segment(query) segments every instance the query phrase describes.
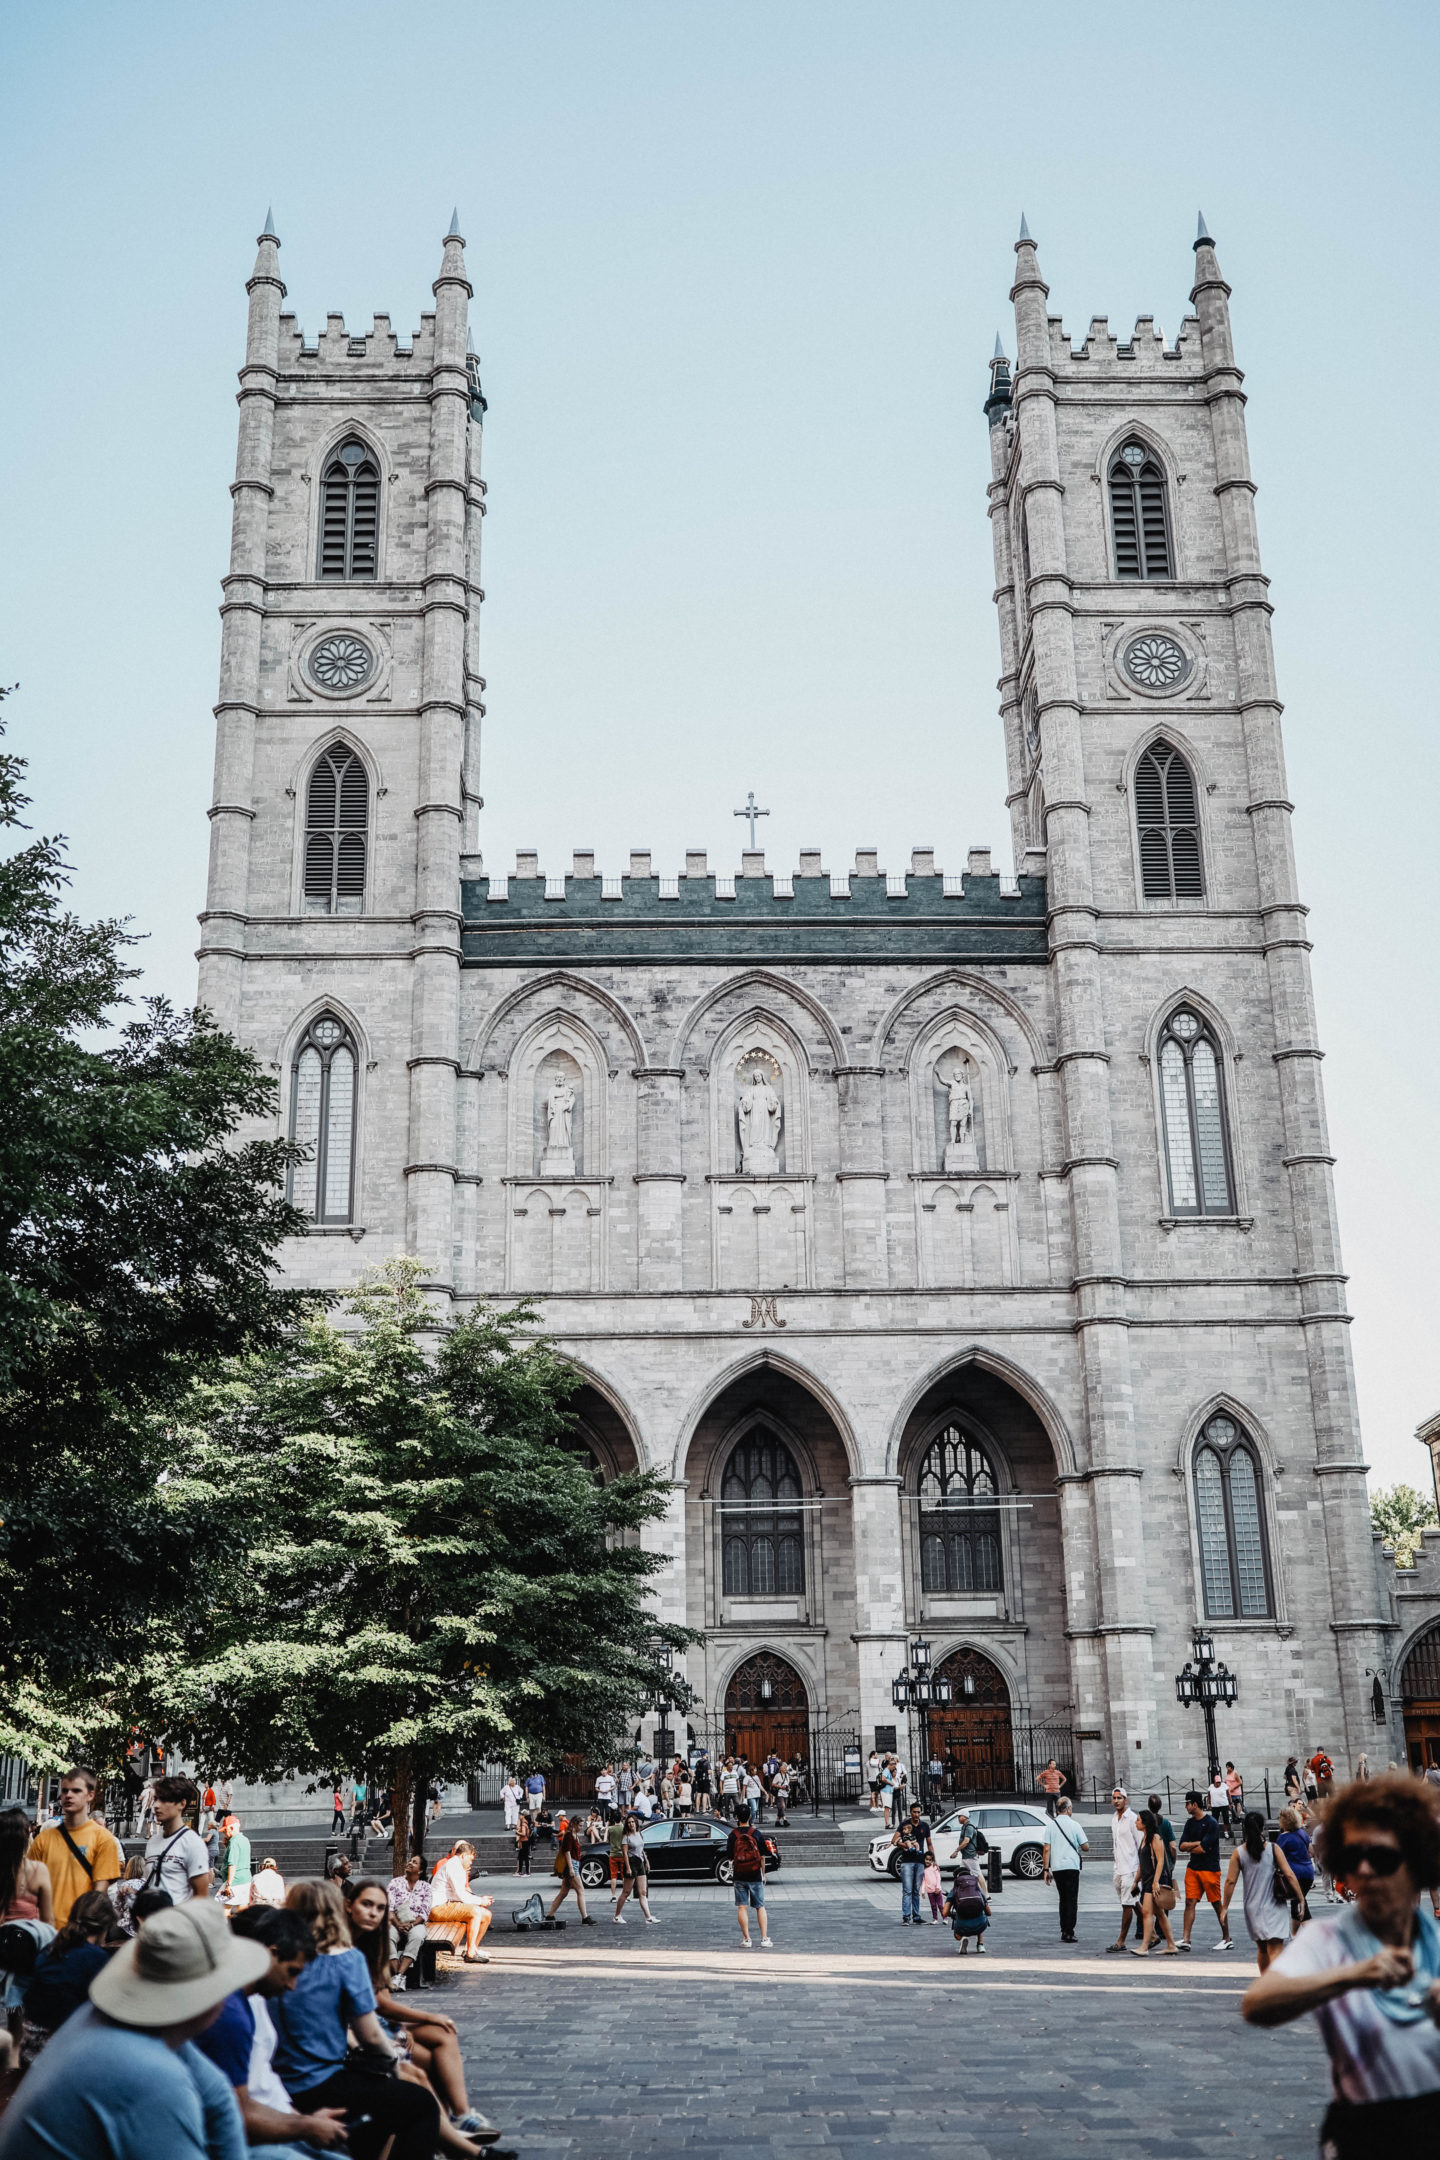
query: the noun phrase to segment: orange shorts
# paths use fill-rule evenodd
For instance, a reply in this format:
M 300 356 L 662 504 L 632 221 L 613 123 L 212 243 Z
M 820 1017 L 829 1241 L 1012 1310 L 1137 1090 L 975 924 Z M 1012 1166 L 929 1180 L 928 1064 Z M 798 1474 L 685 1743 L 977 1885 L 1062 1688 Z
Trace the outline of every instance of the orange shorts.
M 1220 1876 L 1218 1872 L 1204 1872 L 1191 1866 L 1186 1870 L 1186 1902 L 1197 1903 L 1203 1898 L 1217 1905 L 1220 1900 Z

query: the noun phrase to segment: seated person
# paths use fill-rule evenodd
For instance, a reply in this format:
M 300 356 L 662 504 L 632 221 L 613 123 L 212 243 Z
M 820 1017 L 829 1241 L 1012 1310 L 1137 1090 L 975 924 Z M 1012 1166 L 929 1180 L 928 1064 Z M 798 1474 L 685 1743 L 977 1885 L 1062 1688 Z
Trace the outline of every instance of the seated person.
M 248 2144 L 263 2145 L 268 2160 L 306 2160 L 311 2149 L 332 2150 L 345 2144 L 345 2114 L 340 2107 L 299 2115 L 272 2065 L 277 2038 L 267 2001 L 292 1991 L 301 1972 L 316 1954 L 314 1936 L 302 1917 L 292 1912 L 253 1905 L 235 1916 L 231 1932 L 236 1938 L 263 1946 L 268 1954 L 268 1969 L 227 1996 L 215 2021 L 194 2043 L 222 2071 L 234 2089 Z
M 488 1954 L 479 1951 L 479 1945 L 491 1923 L 493 1900 L 488 1896 L 478 1896 L 470 1891 L 470 1874 L 475 1858 L 473 1845 L 462 1839 L 453 1845 L 448 1855 L 437 1865 L 432 1877 L 433 1900 L 429 1917 L 431 1921 L 462 1921 L 466 1927 L 465 1962 L 488 1962 Z
M 22 2069 L 32 2064 L 63 2024 L 86 2003 L 93 1978 L 106 1967 L 118 1942 L 114 1907 L 106 1889 L 88 1891 L 73 1904 L 66 1924 L 38 1956 L 25 1993 L 18 2060 Z
M 353 1943 L 365 1959 L 380 2016 L 391 2033 L 406 2048 L 411 2061 L 424 2072 L 457 2132 L 489 2142 L 498 2137 L 497 2127 L 469 2105 L 457 2028 L 451 2018 L 399 1999 L 391 1990 L 391 1932 L 387 1888 L 376 1879 L 359 1883 L 349 1916 Z

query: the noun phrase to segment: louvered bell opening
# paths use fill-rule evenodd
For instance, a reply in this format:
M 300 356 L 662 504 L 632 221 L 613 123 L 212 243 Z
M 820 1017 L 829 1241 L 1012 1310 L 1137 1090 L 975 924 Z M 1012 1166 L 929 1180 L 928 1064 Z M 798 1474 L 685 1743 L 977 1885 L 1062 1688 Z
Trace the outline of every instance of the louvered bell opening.
M 335 885 L 335 913 L 354 915 L 362 913 L 365 884 L 366 842 L 363 833 L 345 831 L 339 838 Z
M 333 763 L 328 755 L 321 759 L 313 772 L 307 798 L 307 825 L 312 828 L 332 829 L 336 819 L 336 775 Z
M 346 575 L 347 516 L 350 490 L 347 476 L 343 469 L 336 467 L 326 473 L 322 491 L 322 519 L 320 572 L 322 579 L 344 579 Z
M 304 910 L 306 914 L 327 914 L 331 912 L 333 881 L 334 844 L 328 833 L 312 832 L 307 838 L 305 855 Z
M 1165 832 L 1153 830 L 1142 833 L 1140 843 L 1143 893 L 1146 898 L 1173 898 L 1169 850 Z
M 349 575 L 352 579 L 374 579 L 377 567 L 379 474 L 374 465 L 368 462 L 358 468 L 354 476 L 351 551 Z
M 1171 833 L 1171 855 L 1173 864 L 1174 896 L 1178 898 L 1198 898 L 1203 896 L 1203 887 L 1198 833 L 1194 829 L 1180 828 Z
M 1140 759 L 1135 778 L 1135 796 L 1137 820 L 1141 828 L 1160 825 L 1165 822 L 1164 805 L 1164 791 L 1160 766 L 1152 753 L 1148 752 Z
M 1145 579 L 1150 580 L 1168 579 L 1172 576 L 1163 476 L 1153 463 L 1147 463 L 1141 470 L 1139 481 Z
M 1110 483 L 1116 579 L 1139 579 L 1141 571 L 1136 504 L 1133 486 L 1128 470 L 1119 469 L 1112 471 Z
M 358 757 L 352 754 L 341 770 L 339 790 L 339 825 L 343 828 L 365 828 L 368 823 L 368 790 L 364 768 Z
M 1196 797 L 1193 777 L 1186 761 L 1176 752 L 1171 758 L 1165 781 L 1165 788 L 1169 823 L 1173 825 L 1194 825 L 1197 821 Z

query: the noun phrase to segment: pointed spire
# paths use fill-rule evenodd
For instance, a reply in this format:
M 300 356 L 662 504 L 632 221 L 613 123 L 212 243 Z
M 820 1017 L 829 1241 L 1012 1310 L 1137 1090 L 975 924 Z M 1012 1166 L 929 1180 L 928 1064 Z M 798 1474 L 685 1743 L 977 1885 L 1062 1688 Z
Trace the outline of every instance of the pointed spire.
M 262 233 L 259 237 L 262 241 L 266 239 L 273 239 L 279 245 L 279 237 L 275 230 L 273 214 L 273 207 L 267 207 L 266 217 Z
M 1032 242 L 1032 237 L 1025 214 L 1022 209 L 1018 239 L 1018 243 L 1025 243 Z
M 990 364 L 990 387 L 983 409 L 991 427 L 995 426 L 1011 405 L 1011 378 L 1009 362 L 1004 352 L 1002 340 L 997 330 L 994 351 Z
M 992 361 L 1006 359 L 1001 334 L 997 329 Z
M 1197 213 L 1197 233 L 1194 245 L 1196 249 L 1207 243 L 1212 243 L 1212 238 L 1202 213 Z
M 451 238 L 457 238 L 461 236 L 458 215 L 458 206 L 452 211 L 452 219 L 446 237 Z

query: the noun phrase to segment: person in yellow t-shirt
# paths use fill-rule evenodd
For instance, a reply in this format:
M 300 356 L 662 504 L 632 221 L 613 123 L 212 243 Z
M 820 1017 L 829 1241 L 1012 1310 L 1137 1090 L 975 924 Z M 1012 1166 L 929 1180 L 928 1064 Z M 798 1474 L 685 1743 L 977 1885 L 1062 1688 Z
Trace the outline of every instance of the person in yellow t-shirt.
M 64 1773 L 60 1783 L 60 1822 L 39 1832 L 29 1846 L 29 1858 L 45 1862 L 50 1872 L 56 1926 L 63 1928 L 76 1901 L 91 1889 L 101 1889 L 120 1878 L 125 1863 L 120 1846 L 102 1822 L 91 1816 L 90 1809 L 98 1783 L 95 1771 L 87 1765 L 74 1765 Z

